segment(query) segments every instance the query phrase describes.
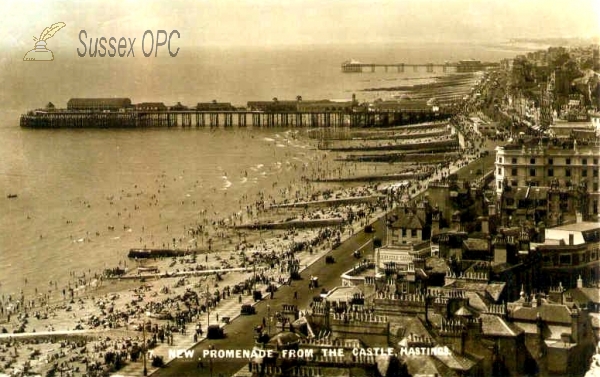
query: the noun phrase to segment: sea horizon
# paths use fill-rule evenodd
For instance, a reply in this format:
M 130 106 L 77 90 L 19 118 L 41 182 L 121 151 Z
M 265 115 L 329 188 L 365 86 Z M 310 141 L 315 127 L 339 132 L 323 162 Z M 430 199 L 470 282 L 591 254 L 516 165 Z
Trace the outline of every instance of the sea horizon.
M 0 198 L 1 223 L 0 291 L 15 293 L 28 276 L 30 287 L 69 275 L 85 259 L 88 263 L 78 269 L 113 267 L 125 258 L 127 248 L 152 245 L 141 233 L 142 226 L 154 230 L 156 239 L 166 239 L 173 230 L 162 229 L 162 223 L 178 224 L 178 233 L 183 232 L 183 225 L 195 223 L 201 200 L 212 199 L 201 207 L 214 206 L 215 218 L 225 217 L 238 210 L 241 202 L 250 200 L 262 191 L 276 196 L 275 181 L 281 187 L 294 186 L 305 173 L 302 169 L 320 169 L 320 155 L 303 131 L 289 128 L 234 130 L 183 129 L 114 130 L 29 130 L 19 128 L 19 115 L 29 110 L 43 107 L 49 102 L 63 109 L 70 97 L 129 97 L 134 102 L 164 102 L 167 106 L 179 102 L 189 106 L 214 100 L 240 105 L 252 100 L 295 99 L 298 94 L 305 99 L 350 99 L 354 93 L 360 102 L 390 97 L 397 92 L 380 91 L 364 92 L 366 88 L 405 86 L 434 82 L 443 72 L 386 72 L 347 74 L 341 72 L 341 63 L 351 57 L 360 60 L 420 62 L 469 59 L 492 61 L 513 56 L 510 52 L 463 46 L 463 50 L 437 44 L 430 48 L 416 45 L 403 50 L 382 49 L 378 46 L 363 48 L 267 50 L 250 48 L 245 50 L 202 48 L 200 54 L 153 60 L 114 60 L 65 57 L 64 51 L 55 51 L 58 59 L 41 72 L 35 63 L 12 62 L 11 69 L 0 73 L 5 86 L 0 103 Z M 157 194 L 156 180 L 177 183 L 177 188 L 160 200 L 166 208 L 177 208 L 177 203 L 195 200 L 198 204 L 158 220 L 161 208 L 150 207 L 136 220 L 127 221 L 121 217 L 135 205 L 132 201 L 118 210 L 106 198 L 136 193 L 134 186 L 144 188 L 144 196 Z M 107 234 L 107 225 L 123 230 L 116 235 Z M 95 237 L 99 231 L 98 240 L 89 243 L 80 240 Z M 47 270 L 47 276 L 35 277 L 39 270 Z M 5 199 L 11 193 L 20 195 L 16 200 Z M 252 172 L 245 182 L 242 171 Z M 107 254 L 94 252 L 107 249 Z

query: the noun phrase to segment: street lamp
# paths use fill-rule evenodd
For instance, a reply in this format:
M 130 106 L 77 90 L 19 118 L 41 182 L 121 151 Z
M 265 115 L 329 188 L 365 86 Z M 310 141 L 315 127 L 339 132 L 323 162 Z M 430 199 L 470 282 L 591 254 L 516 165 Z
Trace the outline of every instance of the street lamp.
M 209 291 L 208 282 L 206 285 L 206 301 L 207 319 L 207 337 L 208 335 L 208 327 L 210 324 L 210 316 L 209 295 Z
M 268 335 L 270 336 L 271 317 L 270 316 L 270 306 L 268 303 L 267 307 L 268 313 L 267 317 L 268 325 Z
M 210 377 L 213 377 L 213 372 L 212 355 L 212 350 L 214 350 L 214 346 L 213 345 L 209 345 L 208 348 L 210 352 L 209 353 L 209 363 Z
M 147 376 L 148 375 L 147 366 L 147 362 L 146 351 L 147 353 L 146 346 L 145 327 L 146 322 L 144 320 L 142 324 L 143 330 L 143 346 L 142 350 L 143 354 L 143 376 Z

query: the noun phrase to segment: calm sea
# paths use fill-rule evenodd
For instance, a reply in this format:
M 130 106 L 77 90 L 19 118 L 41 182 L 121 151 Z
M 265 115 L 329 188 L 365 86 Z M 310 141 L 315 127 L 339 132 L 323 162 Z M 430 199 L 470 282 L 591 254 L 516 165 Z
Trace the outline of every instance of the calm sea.
M 322 167 L 322 158 L 302 130 L 273 129 L 263 130 L 154 129 L 146 130 L 25 130 L 18 127 L 19 114 L 50 102 L 63 108 L 70 97 L 130 97 L 133 102 L 160 101 L 168 105 L 178 102 L 189 105 L 214 100 L 242 105 L 250 100 L 293 99 L 299 94 L 305 99 L 349 99 L 355 92 L 359 100 L 390 97 L 390 92 L 359 92 L 363 88 L 407 85 L 428 82 L 443 74 L 426 72 L 341 74 L 340 62 L 352 58 L 367 62 L 392 62 L 419 63 L 452 61 L 473 58 L 488 62 L 514 56 L 515 52 L 491 47 L 441 44 L 422 46 L 415 44 L 391 46 L 328 46 L 267 49 L 231 48 L 206 48 L 182 51 L 176 59 L 109 59 L 73 58 L 75 51 L 55 51 L 56 59 L 53 63 L 24 63 L 20 54 L 5 56 L 0 63 L 0 293 L 4 294 L 48 286 L 49 281 L 67 282 L 70 272 L 95 272 L 124 260 L 129 247 L 161 246 L 185 235 L 184 229 L 202 220 L 201 211 L 220 219 L 244 207 L 261 193 L 277 196 L 282 188 L 298 183 L 301 176 Z M 193 240 L 187 236 L 181 244 L 192 244 Z M 12 193 L 19 195 L 14 200 L 5 197 Z

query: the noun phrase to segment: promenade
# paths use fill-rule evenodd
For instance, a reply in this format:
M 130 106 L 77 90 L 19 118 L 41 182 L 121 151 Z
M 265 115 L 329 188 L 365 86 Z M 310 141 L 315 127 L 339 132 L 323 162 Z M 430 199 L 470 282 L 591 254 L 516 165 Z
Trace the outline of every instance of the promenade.
M 325 264 L 323 254 L 314 256 L 312 260 L 300 257 L 310 265 L 304 268 L 302 274 L 302 280 L 294 281 L 291 286 L 281 286 L 275 294 L 273 299 L 266 298 L 255 305 L 257 311 L 255 315 L 240 317 L 225 327 L 226 338 L 217 340 L 205 340 L 197 344 L 193 349 L 196 355 L 210 347 L 217 349 L 242 349 L 251 349 L 254 345 L 254 329 L 265 318 L 269 326 L 268 319 L 281 309 L 283 304 L 291 304 L 296 305 L 301 309 L 307 307 L 315 296 L 319 294 L 321 287 L 330 290 L 339 284 L 339 276 L 345 271 L 353 267 L 357 261 L 352 255 L 353 251 L 373 238 L 383 236 L 384 221 L 380 220 L 375 223 L 375 233 L 366 233 L 362 230 L 357 232 L 349 238 L 339 247 L 327 254 L 333 256 L 336 262 L 332 264 Z M 175 377 L 198 376 L 210 376 L 210 366 L 212 362 L 213 376 L 232 376 L 241 369 L 247 370 L 248 359 L 224 359 L 204 360 L 204 368 L 198 368 L 196 360 L 182 359 L 174 360 L 166 367 L 154 372 L 153 376 L 170 376 Z M 308 285 L 309 276 L 318 276 L 320 288 L 311 291 Z M 272 334 L 278 332 L 273 321 L 269 327 Z M 297 293 L 298 298 L 294 300 L 294 292 Z
M 148 374 L 158 375 L 181 376 L 190 375 L 184 370 L 197 368 L 193 361 L 182 359 L 175 360 L 169 357 L 169 350 L 178 349 L 195 350 L 197 355 L 208 344 L 216 344 L 219 348 L 236 349 L 251 349 L 253 344 L 253 334 L 252 329 L 259 324 L 263 316 L 268 316 L 266 306 L 270 304 L 272 315 L 282 304 L 292 303 L 293 291 L 298 292 L 299 298 L 295 304 L 301 307 L 308 305 L 316 293 L 312 292 L 308 289 L 307 276 L 312 275 L 319 276 L 321 285 L 330 289 L 335 286 L 340 273 L 352 267 L 356 260 L 350 255 L 357 244 L 363 244 L 375 235 L 366 236 L 362 229 L 365 225 L 361 220 L 353 224 L 354 236 L 347 236 L 341 246 L 330 254 L 326 248 L 317 252 L 310 253 L 306 251 L 297 254 L 300 264 L 300 270 L 303 280 L 293 282 L 291 286 L 275 283 L 278 288 L 274 295 L 274 299 L 269 299 L 265 284 L 256 288 L 262 291 L 264 299 L 256 303 L 250 302 L 247 295 L 242 303 L 251 304 L 257 309 L 257 314 L 239 318 L 241 305 L 237 296 L 233 296 L 220 302 L 218 306 L 209 312 L 209 316 L 202 316 L 198 322 L 204 330 L 208 325 L 218 323 L 224 329 L 227 339 L 212 341 L 201 336 L 195 343 L 192 332 L 184 335 L 174 333 L 172 345 L 160 344 L 151 351 L 154 356 L 162 356 L 168 367 L 159 369 L 151 367 L 150 360 L 147 364 Z M 112 376 L 135 377 L 143 376 L 143 361 L 129 363 Z M 326 266 L 327 272 L 323 271 L 325 264 L 320 261 L 326 255 L 333 255 L 339 262 Z M 223 361 L 214 362 L 214 371 L 225 372 L 222 368 Z M 379 218 L 384 215 L 384 211 L 377 211 L 372 218 Z M 233 370 L 227 369 L 226 377 L 240 368 L 237 364 Z M 275 268 L 266 272 L 272 276 L 279 274 Z M 252 343 L 242 342 L 241 338 L 247 340 L 248 334 Z M 226 324 L 221 320 L 228 316 L 230 323 Z M 193 375 L 202 375 L 195 372 Z M 245 364 L 246 360 L 240 361 Z

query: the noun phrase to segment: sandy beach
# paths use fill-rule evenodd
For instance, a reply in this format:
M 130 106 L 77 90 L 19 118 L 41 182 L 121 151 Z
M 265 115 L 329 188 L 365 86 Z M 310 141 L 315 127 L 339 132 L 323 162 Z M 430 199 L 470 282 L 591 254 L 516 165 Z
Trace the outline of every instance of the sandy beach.
M 312 149 L 311 154 L 287 154 L 288 160 L 267 167 L 258 165 L 236 172 L 243 182 L 270 174 L 293 173 L 298 179 L 280 187 L 275 180 L 269 190 L 260 190 L 253 195 L 244 195 L 238 200 L 234 211 L 227 214 L 219 213 L 206 198 L 199 201 L 187 196 L 178 206 L 193 209 L 194 218 L 171 215 L 155 219 L 152 225 L 136 229 L 137 240 L 129 248 L 146 249 L 158 248 L 180 250 L 186 255 L 175 257 L 127 259 L 125 249 L 117 263 L 99 271 L 73 271 L 60 283 L 51 279 L 46 287 L 28 285 L 26 280 L 19 294 L 5 294 L 1 297 L 0 326 L 0 373 L 85 376 L 103 375 L 138 366 L 143 348 L 157 352 L 156 367 L 162 362 L 168 362 L 167 345 L 185 348 L 201 340 L 210 324 L 225 326 L 228 320 L 238 315 L 243 304 L 253 304 L 255 290 L 266 295 L 355 232 L 381 216 L 400 200 L 406 200 L 426 189 L 429 182 L 442 180 L 477 157 L 484 140 L 474 134 L 467 118 L 456 117 L 448 123 L 419 125 L 381 130 L 345 130 L 343 139 L 329 142 L 366 149 L 389 148 L 391 143 L 398 146 L 444 142 L 457 131 L 463 133 L 468 141 L 465 148 L 424 164 L 408 160 L 403 165 L 345 160 L 343 151 L 334 152 Z M 183 169 L 179 176 L 164 172 L 156 175 L 153 188 L 133 186 L 103 198 L 108 208 L 115 206 L 108 215 L 123 219 L 115 225 L 104 222 L 105 230 L 85 231 L 85 236 L 73 236 L 69 242 L 87 244 L 106 232 L 134 233 L 126 219 L 146 207 L 161 207 L 165 191 L 173 185 L 186 192 L 202 182 L 180 185 L 186 173 Z M 213 188 L 214 197 L 226 201 L 233 174 L 222 171 L 222 189 Z M 264 139 L 274 149 L 297 143 L 294 133 L 286 133 L 284 137 Z M 83 209 L 98 205 L 97 198 L 79 200 L 73 204 Z M 379 187 L 386 176 L 408 184 Z M 306 225 L 334 220 L 334 226 L 312 228 Z M 255 224 L 286 224 L 280 229 L 263 229 Z M 354 177 L 372 176 L 370 184 Z M 405 177 L 398 170 L 413 174 Z

